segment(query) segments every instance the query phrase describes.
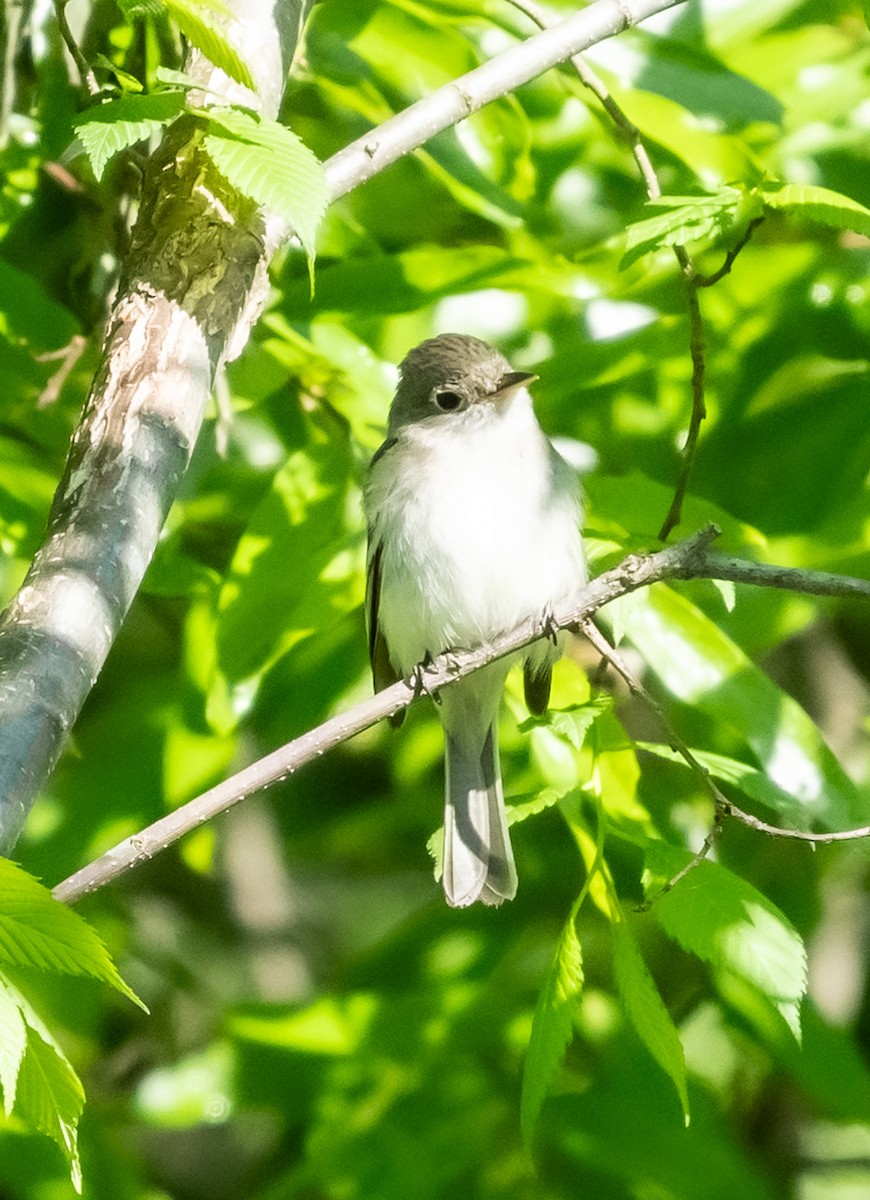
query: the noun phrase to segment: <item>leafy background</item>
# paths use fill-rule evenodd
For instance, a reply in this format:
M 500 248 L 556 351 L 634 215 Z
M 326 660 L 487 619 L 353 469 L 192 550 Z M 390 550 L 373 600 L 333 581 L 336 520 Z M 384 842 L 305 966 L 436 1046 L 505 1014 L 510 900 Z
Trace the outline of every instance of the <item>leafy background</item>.
M 501 733 L 521 885 L 516 901 L 497 911 L 446 909 L 425 847 L 441 816 L 441 738 L 434 713 L 419 705 L 399 735 L 379 727 L 249 802 L 82 905 L 151 1016 L 92 981 L 38 976 L 7 951 L 3 959 L 38 996 L 29 1071 L 45 1059 L 42 1020 L 86 1086 L 80 1143 L 86 1197 L 427 1200 L 458 1193 L 484 1198 L 855 1200 L 870 1191 L 870 1084 L 866 842 L 816 850 L 727 825 L 715 858 L 642 915 L 643 894 L 677 871 L 710 826 L 710 803 L 638 702 L 593 693 L 582 669 L 595 659 L 580 645 L 557 674 L 555 723 L 525 732 L 514 682 Z M 48 884 L 233 770 L 367 694 L 360 478 L 380 438 L 399 359 L 413 343 L 453 328 L 494 339 L 519 367 L 536 369 L 539 418 L 586 466 L 587 540 L 596 568 L 654 540 L 668 505 L 690 401 L 686 291 L 667 248 L 624 263 L 628 226 L 651 217 L 632 159 L 591 96 L 568 71 L 551 73 L 438 138 L 329 209 L 320 230 L 314 298 L 304 252 L 288 250 L 274 269 L 271 306 L 220 389 L 233 403 L 215 408 L 141 594 L 16 854 Z M 729 552 L 868 576 L 868 240 L 801 205 L 770 213 L 727 277 L 703 294 L 709 411 L 680 534 L 714 517 Z M 614 630 L 683 735 L 739 801 L 780 824 L 841 828 L 868 820 L 868 616 L 860 607 L 768 592 L 728 594 L 701 584 L 654 591 L 611 614 Z M 10 597 L 36 545 L 99 351 L 100 327 L 145 146 L 111 160 L 99 180 L 69 147 L 81 102 L 47 16 L 17 60 L 16 101 L 5 132 L 0 218 L 0 592 Z M 869 37 L 860 7 L 844 0 L 688 4 L 588 56 L 648 143 L 666 195 L 696 196 L 769 179 L 835 190 L 868 207 Z M 530 28 L 503 0 L 325 0 L 316 6 L 286 97 L 284 120 L 321 159 Z M 180 41 L 153 9 L 137 17 L 103 3 L 79 6 L 79 36 L 102 81 L 159 89 L 158 68 L 180 68 Z M 71 1193 L 68 1169 L 27 1107 L 32 1081 L 21 1082 L 22 1107 L 0 1121 L 0 1196 L 48 1200 Z M 711 228 L 693 250 L 703 271 L 722 262 Z M 0 1006 L 0 1048 L 24 1035 Z

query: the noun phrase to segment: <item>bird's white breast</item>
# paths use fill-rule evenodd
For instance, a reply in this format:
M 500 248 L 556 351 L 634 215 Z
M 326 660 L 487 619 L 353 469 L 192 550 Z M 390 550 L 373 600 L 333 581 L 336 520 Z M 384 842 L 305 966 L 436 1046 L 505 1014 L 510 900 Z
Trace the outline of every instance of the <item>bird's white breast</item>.
M 484 643 L 527 617 L 540 615 L 577 590 L 586 577 L 579 531 L 579 491 L 574 473 L 556 453 L 538 426 L 527 391 L 519 391 L 504 405 L 480 404 L 447 420 L 420 422 L 400 430 L 397 442 L 374 464 L 366 489 L 366 505 L 374 539 L 382 545 L 381 580 L 378 619 L 395 665 L 405 672 L 429 652 Z

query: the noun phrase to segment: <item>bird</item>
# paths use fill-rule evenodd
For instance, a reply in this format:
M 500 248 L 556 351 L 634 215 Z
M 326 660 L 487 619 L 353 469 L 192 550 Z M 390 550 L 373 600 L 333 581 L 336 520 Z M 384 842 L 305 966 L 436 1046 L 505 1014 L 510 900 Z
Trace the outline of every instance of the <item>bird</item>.
M 514 369 L 498 349 L 477 337 L 447 332 L 418 344 L 402 360 L 384 441 L 373 457 L 362 489 L 368 531 L 366 606 L 370 660 L 376 692 L 405 677 L 442 652 L 487 645 L 524 620 L 541 618 L 542 638 L 512 657 L 499 660 L 441 688 L 439 710 L 445 736 L 445 795 L 442 885 L 448 905 L 463 908 L 477 901 L 494 907 L 516 896 L 517 873 L 508 830 L 498 752 L 498 709 L 511 663 L 523 658 L 525 700 L 532 715 L 543 715 L 548 707 L 552 665 L 561 653 L 562 637 L 545 636 L 547 622 L 558 605 L 575 595 L 588 577 L 581 535 L 582 499 L 577 473 L 558 453 L 536 420 L 529 387 L 539 376 Z

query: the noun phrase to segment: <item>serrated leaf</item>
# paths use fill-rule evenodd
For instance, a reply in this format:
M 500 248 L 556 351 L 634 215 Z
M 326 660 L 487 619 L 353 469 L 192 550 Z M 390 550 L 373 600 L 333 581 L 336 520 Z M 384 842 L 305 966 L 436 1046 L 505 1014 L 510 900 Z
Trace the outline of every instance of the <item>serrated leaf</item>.
M 9 860 L 0 858 L 0 961 L 52 973 L 87 976 L 106 982 L 144 1009 L 144 1005 L 122 979 L 97 933 L 76 913 L 53 898 L 50 891 L 33 877 Z
M 184 108 L 184 96 L 179 92 L 162 92 L 149 95 L 128 95 L 88 110 L 75 122 L 74 128 L 88 156 L 96 179 L 100 180 L 107 163 L 115 154 L 147 138 L 177 117 Z
M 235 80 L 255 92 L 257 87 L 249 68 L 223 31 L 203 11 L 204 6 L 217 10 L 215 5 L 205 6 L 180 0 L 161 0 L 163 6 L 187 39 L 203 53 L 213 64 Z
M 655 984 L 642 958 L 634 938 L 624 918 L 619 914 L 612 924 L 615 981 L 625 1010 L 641 1040 L 675 1085 L 687 1125 L 689 1120 L 689 1106 L 684 1055 L 677 1031 Z
M 278 122 L 258 118 L 240 111 L 211 109 L 207 114 L 211 130 L 206 137 L 206 147 L 216 166 L 236 189 L 283 218 L 296 232 L 311 263 L 314 259 L 316 232 L 329 201 L 329 192 L 322 166 L 314 155 L 294 133 Z
M 563 929 L 549 973 L 536 1005 L 523 1072 L 521 1103 L 521 1124 L 525 1145 L 530 1148 L 535 1125 L 548 1091 L 562 1062 L 573 1033 L 574 1020 L 583 984 L 582 950 L 576 928 L 579 900 L 573 907 Z
M 2 1088 L 5 1115 L 8 1118 L 14 1106 L 18 1075 L 27 1045 L 27 1033 L 24 1018 L 14 994 L 6 985 L 4 979 L 0 975 L 0 1084 Z
M 731 225 L 742 196 L 737 189 L 728 187 L 711 196 L 689 197 L 662 197 L 649 205 L 665 209 L 661 214 L 629 225 L 625 232 L 625 251 L 620 263 L 621 268 L 627 267 L 646 254 L 666 246 L 684 246 L 691 242 L 710 239 L 722 233 Z
M 806 991 L 807 956 L 801 937 L 780 910 L 756 888 L 717 863 L 705 860 L 692 869 L 676 886 L 655 901 L 651 910 L 667 933 L 683 947 L 714 966 L 725 969 L 752 985 L 778 1010 L 797 1040 L 800 1036 L 800 1003 Z M 658 878 L 671 878 L 689 861 L 688 853 L 662 842 L 651 842 L 647 851 L 647 866 Z
M 84 1092 L 79 1078 L 57 1045 L 29 1026 L 27 1032 L 27 1048 L 19 1073 L 15 1111 L 27 1124 L 54 1140 L 67 1159 L 72 1183 L 77 1192 L 81 1193 L 82 1181 L 77 1142 L 77 1127 L 84 1103 Z
M 848 196 L 820 186 L 774 182 L 763 184 L 759 190 L 766 208 L 787 211 L 833 228 L 850 230 L 870 238 L 870 210 Z

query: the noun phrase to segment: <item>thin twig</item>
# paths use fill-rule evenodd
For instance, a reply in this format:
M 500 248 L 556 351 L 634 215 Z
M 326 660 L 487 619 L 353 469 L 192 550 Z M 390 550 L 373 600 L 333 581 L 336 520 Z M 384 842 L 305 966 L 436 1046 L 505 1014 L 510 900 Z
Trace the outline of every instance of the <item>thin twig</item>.
M 626 663 L 593 622 L 589 619 L 581 627 L 582 632 L 603 657 L 624 680 L 632 694 L 636 695 L 655 716 L 664 732 L 672 749 L 679 754 L 710 796 L 714 806 L 714 821 L 700 848 L 689 862 L 674 876 L 663 885 L 655 897 L 649 898 L 638 908 L 644 912 L 659 898 L 668 892 L 710 853 L 720 830 L 723 816 L 728 809 L 729 801 L 717 786 L 709 772 L 697 760 L 688 746 L 669 721 L 660 705 L 645 688 Z
M 731 816 L 755 831 L 765 833 L 774 837 L 801 841 L 817 844 L 831 844 L 844 841 L 859 840 L 870 836 L 870 825 L 864 826 L 842 831 L 835 831 L 818 833 L 776 826 L 764 821 L 745 811 L 731 801 L 726 801 L 723 810 L 724 816 Z
M 670 891 L 710 854 L 720 833 L 726 817 L 732 817 L 756 831 L 772 836 L 818 844 L 827 844 L 870 837 L 870 825 L 843 831 L 816 833 L 772 825 L 740 808 L 722 792 L 707 769 L 700 763 L 668 719 L 664 711 L 591 619 L 581 624 L 581 631 L 608 664 L 622 677 L 632 694 L 638 697 L 657 719 L 672 750 L 680 756 L 710 796 L 714 805 L 714 820 L 701 846 L 691 859 L 651 897 L 638 907 L 638 911 L 646 911 L 659 899 Z M 719 561 L 719 556 L 709 555 L 708 560 L 713 564 Z
M 54 5 L 58 27 L 64 42 L 77 67 L 81 82 L 91 96 L 97 95 L 100 90 L 100 86 L 90 65 L 78 45 L 67 20 L 65 10 L 68 0 L 54 0 Z
M 54 895 L 68 903 L 95 891 L 253 793 L 298 771 L 302 766 L 418 699 L 413 679 L 401 681 L 291 742 L 122 842 L 57 886 Z M 738 560 L 709 554 L 708 548 L 719 532 L 711 524 L 688 539 L 650 555 L 633 555 L 587 584 L 574 599 L 553 613 L 552 626 L 576 630 L 606 603 L 651 583 L 670 578 L 717 578 L 717 562 L 725 563 L 728 578 L 758 585 L 784 586 L 789 578 L 793 590 L 870 600 L 870 581 L 746 562 L 745 579 L 739 580 Z M 430 693 L 499 658 L 514 653 L 542 636 L 541 621 L 527 620 L 486 647 L 448 652 L 423 668 Z
M 756 228 L 763 223 L 764 217 L 756 217 L 749 223 L 741 236 L 732 248 L 728 250 L 723 263 L 718 270 L 709 275 L 695 274 L 695 285 L 698 289 L 712 286 L 718 282 L 730 272 L 737 257 L 750 240 Z
M 685 280 L 690 329 L 690 353 L 692 366 L 691 385 L 692 408 L 689 426 L 681 454 L 682 463 L 669 509 L 658 535 L 661 541 L 665 541 L 671 532 L 681 522 L 682 506 L 689 484 L 702 423 L 707 415 L 705 396 L 705 335 L 696 279 L 691 261 L 683 247 L 675 247 L 675 253 Z

